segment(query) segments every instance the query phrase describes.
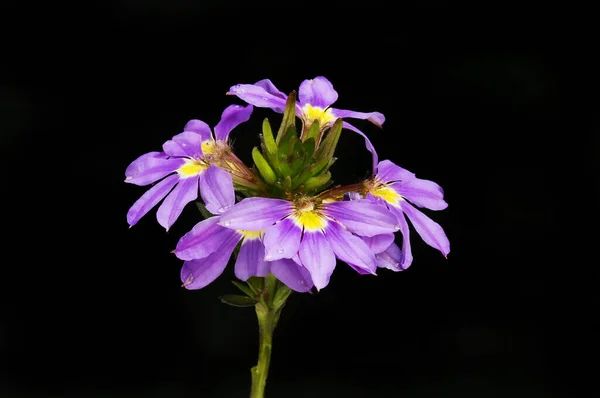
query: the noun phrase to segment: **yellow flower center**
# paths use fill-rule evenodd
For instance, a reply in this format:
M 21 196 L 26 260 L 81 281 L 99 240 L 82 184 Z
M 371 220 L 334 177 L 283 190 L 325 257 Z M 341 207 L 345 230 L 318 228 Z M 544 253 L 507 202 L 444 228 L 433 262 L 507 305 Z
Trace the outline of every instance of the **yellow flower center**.
M 186 178 L 196 176 L 208 168 L 208 165 L 202 162 L 196 160 L 190 159 L 186 159 L 185 163 L 176 171 L 182 178 Z
M 319 125 L 321 129 L 332 124 L 337 118 L 332 114 L 331 109 L 324 109 L 320 107 L 314 107 L 310 104 L 306 104 L 303 108 L 305 122 L 309 127 L 314 121 L 318 121 Z
M 388 203 L 396 207 L 399 207 L 399 202 L 403 199 L 401 195 L 396 192 L 395 190 L 384 184 L 373 188 L 369 189 L 369 192 L 374 196 L 382 199 Z
M 324 216 L 317 210 L 316 210 L 313 202 L 309 200 L 305 201 L 301 201 L 296 204 L 296 210 L 292 218 L 296 225 L 308 231 L 315 231 L 323 229 L 327 224 L 328 222 Z
M 204 155 L 211 155 L 215 153 L 216 149 L 216 144 L 215 140 L 211 139 L 209 139 L 202 142 L 201 147 Z
M 254 231 L 242 230 L 238 230 L 239 233 L 242 234 L 245 239 L 251 240 L 260 238 L 263 232 L 264 231 Z

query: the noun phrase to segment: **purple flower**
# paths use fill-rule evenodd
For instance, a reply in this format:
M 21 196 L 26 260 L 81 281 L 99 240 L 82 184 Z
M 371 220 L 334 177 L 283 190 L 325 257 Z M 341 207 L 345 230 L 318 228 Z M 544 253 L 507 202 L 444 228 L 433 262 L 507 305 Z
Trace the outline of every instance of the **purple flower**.
M 179 240 L 174 251 L 175 255 L 184 261 L 181 271 L 181 279 L 185 288 L 190 289 L 201 289 L 213 281 L 222 274 L 236 246 L 241 241 L 240 249 L 234 267 L 235 276 L 239 279 L 244 281 L 253 276 L 265 277 L 271 272 L 280 280 L 295 291 L 306 292 L 312 288 L 313 284 L 308 272 L 289 259 L 272 262 L 265 261 L 265 248 L 263 242 L 263 230 L 252 231 L 226 228 L 218 224 L 221 216 L 214 216 L 202 221 L 197 224 Z M 230 208 L 234 203 L 234 188 L 230 184 L 226 194 L 227 200 L 225 205 Z
M 395 237 L 393 233 L 389 233 L 387 234 L 382 234 L 369 237 L 363 235 L 361 238 L 368 246 L 375 255 L 377 262 L 377 267 L 390 269 L 394 271 L 400 271 L 406 269 L 410 264 L 405 265 L 405 268 L 401 268 L 402 257 L 402 253 L 400 249 L 394 241 Z M 344 194 L 344 200 L 357 200 L 362 199 L 362 196 L 356 192 L 348 192 Z M 365 271 L 351 263 L 348 264 L 360 274 L 367 274 Z
M 222 214 L 218 223 L 227 228 L 255 231 L 264 230 L 265 260 L 272 261 L 284 259 L 292 259 L 307 269 L 317 289 L 322 289 L 327 285 L 336 264 L 336 257 L 367 273 L 374 274 L 377 266 L 376 256 L 359 236 L 372 236 L 396 232 L 400 228 L 395 216 L 382 206 L 369 200 L 361 200 L 320 203 L 311 198 L 301 197 L 293 201 L 266 198 L 252 197 L 243 200 Z
M 143 186 L 158 182 L 138 199 L 128 211 L 127 221 L 130 226 L 134 225 L 150 210 L 165 197 L 157 212 L 157 220 L 167 231 L 178 218 L 186 204 L 197 199 L 199 190 L 208 210 L 214 214 L 223 212 L 226 208 L 226 204 L 233 201 L 232 177 L 228 172 L 214 165 L 213 161 L 219 157 L 220 153 L 229 148 L 226 142 L 230 131 L 238 125 L 248 120 L 253 110 L 251 105 L 244 107 L 237 105 L 232 105 L 224 110 L 220 122 L 214 127 L 214 134 L 205 122 L 198 120 L 189 121 L 182 132 L 163 144 L 163 152 L 151 152 L 141 156 L 130 164 L 126 170 L 125 182 Z
M 390 246 L 378 255 L 379 265 L 394 270 L 406 269 L 412 263 L 412 256 L 410 244 L 409 229 L 405 216 L 406 215 L 413 225 L 416 231 L 427 244 L 437 249 L 446 257 L 450 251 L 449 241 L 442 227 L 413 206 L 410 202 L 418 206 L 432 210 L 444 210 L 448 205 L 443 199 L 443 190 L 439 185 L 432 181 L 416 178 L 414 174 L 396 165 L 387 159 L 378 164 L 377 168 L 378 172 L 373 178 L 365 183 L 365 187 L 368 191 L 368 199 L 384 204 L 397 217 L 401 232 L 403 236 L 401 248 Z M 397 262 L 399 267 L 393 265 Z
M 306 131 L 314 121 L 318 121 L 321 131 L 332 126 L 338 118 L 346 118 L 365 119 L 380 127 L 384 124 L 385 118 L 383 114 L 378 112 L 361 112 L 332 108 L 331 105 L 339 98 L 330 81 L 321 75 L 312 79 L 304 80 L 299 87 L 298 96 L 299 100 L 296 105 L 296 113 L 302 120 Z M 258 107 L 265 107 L 281 113 L 285 110 L 287 95 L 278 90 L 268 78 L 252 84 L 239 84 L 231 87 L 228 94 L 237 96 L 248 103 Z M 342 126 L 359 134 L 364 138 L 367 149 L 372 153 L 374 171 L 378 161 L 377 154 L 372 144 L 365 134 L 349 123 L 344 121 Z

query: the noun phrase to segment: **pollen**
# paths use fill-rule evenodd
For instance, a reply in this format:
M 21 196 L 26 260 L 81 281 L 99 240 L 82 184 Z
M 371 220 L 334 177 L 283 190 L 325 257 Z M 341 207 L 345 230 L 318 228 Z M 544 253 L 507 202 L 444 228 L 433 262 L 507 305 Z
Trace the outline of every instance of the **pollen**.
M 263 232 L 264 231 L 254 231 L 242 230 L 238 230 L 239 233 L 242 234 L 244 238 L 248 240 L 252 240 L 260 238 Z
M 213 139 L 209 139 L 204 141 L 203 141 L 201 145 L 202 151 L 205 156 L 214 154 L 216 151 L 216 143 Z
M 370 193 L 374 196 L 382 199 L 388 203 L 396 207 L 400 206 L 399 205 L 399 201 L 403 199 L 401 195 L 397 193 L 394 189 L 384 184 L 370 189 Z
M 331 109 L 324 109 L 320 107 L 313 106 L 309 104 L 305 104 L 303 108 L 304 118 L 307 125 L 311 125 L 314 121 L 318 121 L 320 128 L 324 128 L 324 126 L 328 126 L 332 124 L 337 118 L 332 114 Z
M 316 209 L 312 200 L 308 200 L 305 198 L 301 198 L 295 205 L 296 210 L 291 218 L 298 227 L 302 228 L 306 231 L 314 231 L 323 229 L 327 224 L 326 218 Z
M 196 160 L 188 159 L 176 172 L 183 178 L 191 177 L 195 176 L 199 174 L 203 171 L 209 167 L 205 164 Z

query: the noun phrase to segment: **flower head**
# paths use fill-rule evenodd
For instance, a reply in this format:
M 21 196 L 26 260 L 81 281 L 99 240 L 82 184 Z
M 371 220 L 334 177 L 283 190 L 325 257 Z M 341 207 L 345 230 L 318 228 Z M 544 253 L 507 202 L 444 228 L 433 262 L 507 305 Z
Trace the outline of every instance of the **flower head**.
M 339 109 L 331 107 L 338 98 L 338 94 L 329 80 L 322 76 L 311 79 L 304 80 L 301 84 L 298 91 L 298 101 L 296 105 L 296 115 L 302 119 L 305 133 L 315 121 L 319 123 L 320 131 L 317 145 L 324 131 L 332 126 L 336 120 L 350 118 L 368 120 L 380 128 L 386 120 L 381 112 L 361 112 Z M 267 78 L 253 84 L 238 84 L 231 87 L 228 94 L 237 96 L 248 103 L 258 107 L 266 107 L 280 113 L 284 111 L 288 96 L 277 89 L 275 85 Z M 378 161 L 378 156 L 371 142 L 364 133 L 344 120 L 343 127 L 359 134 L 364 138 L 367 149 L 371 151 L 374 171 Z
M 182 132 L 163 144 L 163 151 L 144 154 L 130 164 L 126 170 L 125 182 L 142 186 L 157 183 L 133 204 L 127 215 L 127 220 L 130 226 L 134 225 L 150 210 L 165 197 L 157 212 L 157 220 L 167 231 L 180 215 L 186 204 L 197 199 L 199 190 L 207 208 L 213 213 L 221 213 L 234 198 L 232 185 L 234 179 L 241 177 L 237 174 L 245 172 L 243 168 L 236 164 L 227 141 L 230 131 L 238 125 L 248 120 L 253 110 L 251 105 L 245 107 L 232 105 L 224 110 L 220 122 L 214 127 L 214 133 L 206 123 L 200 120 L 192 120 L 187 123 Z
M 200 222 L 181 238 L 173 251 L 176 256 L 184 261 L 181 271 L 181 279 L 185 288 L 190 289 L 201 289 L 213 281 L 222 274 L 236 246 L 241 242 L 234 267 L 235 276 L 239 279 L 245 281 L 252 276 L 265 277 L 271 272 L 280 280 L 295 291 L 305 292 L 310 290 L 313 285 L 309 273 L 297 265 L 294 261 L 287 259 L 281 261 L 271 262 L 266 261 L 262 230 L 250 230 L 226 228 L 220 225 L 221 217 L 216 215 Z M 230 192 L 226 192 L 227 202 L 227 207 L 231 207 L 234 202 L 233 186 L 229 185 Z
M 413 206 L 414 205 L 432 210 L 443 210 L 448 206 L 443 197 L 444 193 L 441 187 L 433 181 L 419 179 L 412 173 L 396 165 L 387 159 L 378 164 L 376 175 L 363 183 L 368 199 L 383 205 L 396 215 L 401 232 L 403 236 L 401 248 L 392 246 L 388 247 L 385 251 L 380 254 L 379 259 L 381 266 L 395 270 L 406 269 L 412 263 L 412 256 L 410 244 L 409 229 L 405 216 L 406 215 L 413 225 L 416 231 L 427 244 L 437 249 L 446 257 L 450 251 L 449 241 L 442 227 Z M 393 266 L 397 259 L 398 266 Z
M 307 269 L 317 289 L 321 289 L 326 286 L 335 267 L 337 258 L 367 273 L 374 274 L 377 267 L 376 255 L 361 238 L 396 232 L 399 228 L 396 217 L 385 208 L 369 200 L 339 201 L 329 202 L 310 197 L 299 196 L 290 200 L 263 198 L 246 198 L 222 214 L 218 223 L 226 228 L 250 230 L 264 230 L 265 260 L 270 261 L 285 259 L 291 259 Z

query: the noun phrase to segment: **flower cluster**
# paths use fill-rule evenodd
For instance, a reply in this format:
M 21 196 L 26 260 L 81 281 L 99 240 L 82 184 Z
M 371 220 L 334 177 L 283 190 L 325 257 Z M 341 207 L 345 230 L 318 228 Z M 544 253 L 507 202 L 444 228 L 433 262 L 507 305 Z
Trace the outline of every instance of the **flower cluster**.
M 302 81 L 298 91 L 287 95 L 280 91 L 267 79 L 251 84 L 237 84 L 226 93 L 247 102 L 246 106 L 232 105 L 225 109 L 218 124 L 212 129 L 202 120 L 190 120 L 181 133 L 164 143 L 161 151 L 147 153 L 134 161 L 126 170 L 125 182 L 143 186 L 153 184 L 128 211 L 127 220 L 131 227 L 162 200 L 156 214 L 159 224 L 168 230 L 177 219 L 186 205 L 196 200 L 205 210 L 206 218 L 197 224 L 179 240 L 173 253 L 184 262 L 181 272 L 182 285 L 189 289 L 201 289 L 222 274 L 231 257 L 235 252 L 235 276 L 241 280 L 273 274 L 277 279 L 295 291 L 305 292 L 326 287 L 339 259 L 361 274 L 376 274 L 378 267 L 400 272 L 410 266 L 412 261 L 408 219 L 423 241 L 447 256 L 450 250 L 449 242 L 442 228 L 416 207 L 440 211 L 447 207 L 441 186 L 431 181 L 422 179 L 388 160 L 379 161 L 375 148 L 364 133 L 345 120 L 350 118 L 368 120 L 380 128 L 386 119 L 380 112 L 359 112 L 332 108 L 339 95 L 324 76 Z M 329 169 L 335 161 L 334 152 L 343 129 L 360 134 L 372 156 L 373 168 L 371 177 L 359 183 L 345 186 L 333 186 Z M 264 119 L 259 146 L 252 150 L 253 166 L 248 168 L 234 153 L 227 138 L 233 129 L 250 118 L 254 107 L 269 108 L 284 115 L 275 135 L 268 120 Z M 397 231 L 401 241 L 400 246 L 395 243 Z

